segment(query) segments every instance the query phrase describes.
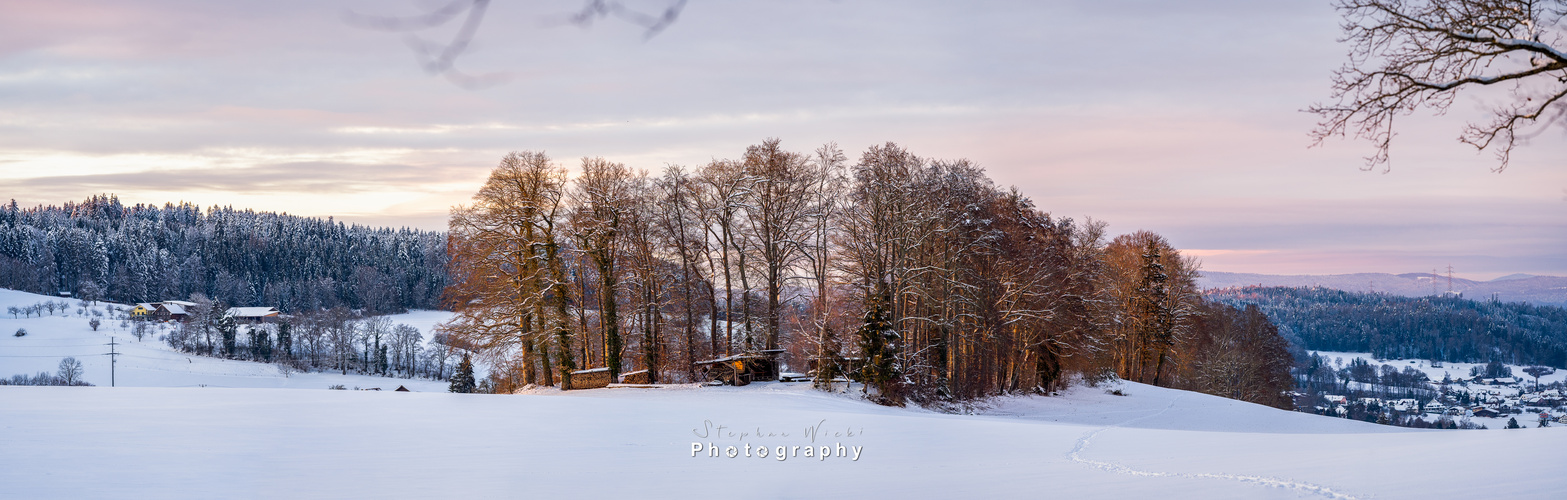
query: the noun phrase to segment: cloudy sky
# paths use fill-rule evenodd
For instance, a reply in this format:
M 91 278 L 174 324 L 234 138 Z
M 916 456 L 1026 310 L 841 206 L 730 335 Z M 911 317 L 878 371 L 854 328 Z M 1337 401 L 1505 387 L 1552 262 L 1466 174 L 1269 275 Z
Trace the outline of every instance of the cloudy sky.
M 1360 170 L 1370 144 L 1343 140 L 1309 148 L 1314 116 L 1299 111 L 1328 97 L 1329 73 L 1343 61 L 1336 16 L 1326 0 L 1248 1 L 1033 1 L 689 0 L 675 22 L 653 37 L 630 16 L 609 16 L 584 27 L 567 22 L 585 0 L 495 1 L 455 67 L 492 85 L 472 89 L 421 69 L 411 39 L 450 40 L 461 20 L 406 34 L 364 28 L 352 15 L 413 15 L 442 5 L 433 1 L 299 1 L 235 2 L 0 0 L 0 197 L 26 205 L 55 204 L 111 192 L 130 204 L 188 201 L 392 225 L 442 229 L 448 207 L 465 202 L 505 151 L 542 150 L 568 163 L 589 154 L 658 172 L 666 164 L 698 165 L 774 136 L 802 152 L 833 140 L 855 157 L 869 145 L 893 141 L 926 158 L 970 158 L 1002 185 L 1015 185 L 1053 215 L 1105 219 L 1114 233 L 1154 230 L 1203 261 L 1206 270 L 1292 274 L 1427 271 L 1452 265 L 1459 276 L 1483 279 L 1512 273 L 1567 274 L 1567 136 L 1558 126 L 1518 151 L 1506 172 L 1494 174 L 1492 157 L 1455 141 L 1463 123 L 1500 97 L 1496 94 L 1463 97 L 1446 116 L 1417 115 L 1402 119 L 1390 172 Z M 676 0 L 623 0 L 629 10 L 657 14 Z

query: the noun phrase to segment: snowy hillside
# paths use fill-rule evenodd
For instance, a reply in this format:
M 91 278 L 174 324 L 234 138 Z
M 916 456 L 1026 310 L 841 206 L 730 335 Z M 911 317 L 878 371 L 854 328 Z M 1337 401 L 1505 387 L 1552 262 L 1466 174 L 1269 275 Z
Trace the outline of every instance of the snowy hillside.
M 65 314 L 0 319 L 0 374 L 53 371 L 63 355 L 83 360 L 91 387 L 0 386 L 0 498 L 684 498 L 708 496 L 778 498 L 1422 498 L 1444 497 L 1549 498 L 1567 486 L 1558 463 L 1567 443 L 1567 427 L 1478 432 L 1413 430 L 1287 411 L 1200 394 L 1130 383 L 1109 387 L 1076 387 L 1055 397 L 1002 397 L 969 407 L 965 415 L 872 405 L 852 394 L 824 393 L 798 383 L 758 383 L 745 387 L 666 386 L 654 389 L 624 387 L 566 392 L 545 388 L 512 396 L 448 394 L 442 382 L 319 373 L 283 375 L 273 365 L 184 355 L 152 339 L 136 342 L 115 320 L 93 332 L 73 305 Z M 108 387 L 106 344 L 111 336 L 123 343 L 116 388 Z M 426 331 L 448 313 L 416 312 L 391 318 Z M 0 304 L 29 304 L 51 298 L 0 290 Z M 406 384 L 414 393 L 322 390 L 333 384 L 387 389 Z M 19 327 L 30 331 L 24 338 L 8 334 Z
M 805 384 L 763 383 L 741 388 L 678 386 L 655 389 L 618 388 L 508 396 L 302 390 L 25 387 L 0 387 L 0 498 L 504 498 L 687 498 L 703 496 L 789 498 L 1548 498 L 1567 486 L 1558 458 L 1567 445 L 1567 428 L 1503 431 L 1416 431 L 1282 411 L 1193 393 L 1126 383 L 1121 397 L 1082 387 L 1057 398 L 1005 398 L 981 415 L 952 415 L 871 405 L 851 397 L 814 391 Z
M 46 301 L 70 304 L 66 309 L 29 317 L 0 316 L 0 377 L 41 372 L 55 372 L 62 358 L 69 356 L 83 362 L 85 381 L 106 388 L 111 382 L 109 343 L 113 340 L 120 355 L 113 374 L 114 384 L 121 387 L 236 387 L 325 389 L 330 386 L 393 389 L 402 384 L 415 391 L 445 391 L 448 383 L 438 381 L 324 373 L 284 373 L 274 364 L 204 357 L 175 351 L 157 337 L 168 330 L 154 329 L 139 342 L 132 334 L 131 328 L 109 315 L 99 317 L 101 324 L 96 332 L 89 325 L 93 309 L 103 310 L 108 304 L 84 306 L 78 301 L 0 289 L 0 313 L 11 307 L 24 307 Z M 415 311 L 389 317 L 393 324 L 402 323 L 418 328 L 428 340 L 433 325 L 449 318 L 450 313 L 439 311 Z M 26 329 L 27 335 L 18 337 L 13 334 L 19 329 Z

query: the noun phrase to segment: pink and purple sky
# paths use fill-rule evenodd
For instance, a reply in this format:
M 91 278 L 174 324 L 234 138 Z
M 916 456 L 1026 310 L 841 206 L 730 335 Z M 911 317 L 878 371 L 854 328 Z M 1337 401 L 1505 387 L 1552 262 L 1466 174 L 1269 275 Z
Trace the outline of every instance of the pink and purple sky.
M 1518 151 L 1506 172 L 1494 174 L 1495 160 L 1455 140 L 1465 120 L 1480 115 L 1505 94 L 1465 94 L 1446 115 L 1418 114 L 1402 120 L 1390 173 L 1361 171 L 1367 142 L 1338 140 L 1308 149 L 1315 117 L 1298 110 L 1327 99 L 1329 73 L 1345 59 L 1336 16 L 1327 1 L 1008 1 L 946 2 L 827 0 L 689 1 L 674 24 L 650 39 L 641 27 L 612 16 L 585 27 L 563 23 L 585 0 L 494 2 L 459 68 L 469 73 L 502 75 L 505 83 L 469 90 L 422 71 L 404 35 L 351 26 L 346 13 L 405 15 L 426 11 L 440 1 L 270 1 L 264 2 L 0 0 L 0 196 L 27 205 L 54 204 L 112 192 L 128 203 L 196 202 L 337 218 L 364 223 L 442 229 L 449 206 L 466 202 L 501 155 L 510 150 L 544 150 L 569 164 L 588 154 L 655 171 L 667 164 L 698 165 L 774 136 L 801 152 L 835 140 L 853 157 L 870 145 L 893 140 L 921 156 L 975 160 L 1001 185 L 1015 185 L 1053 215 L 1105 219 L 1114 234 L 1146 229 L 1161 233 L 1213 271 L 1301 274 L 1427 271 L 1452 265 L 1459 276 L 1483 279 L 1514 273 L 1567 275 L 1567 146 L 1562 126 L 1547 129 Z M 623 0 L 626 7 L 656 13 L 675 0 Z M 416 33 L 433 41 L 451 37 L 455 22 Z

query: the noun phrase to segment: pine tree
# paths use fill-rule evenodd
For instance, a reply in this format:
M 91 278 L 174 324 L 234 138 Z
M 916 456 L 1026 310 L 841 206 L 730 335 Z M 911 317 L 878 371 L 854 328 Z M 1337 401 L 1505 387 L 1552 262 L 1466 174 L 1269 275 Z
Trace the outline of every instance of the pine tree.
M 260 329 L 256 328 L 250 328 L 247 333 L 247 343 L 249 354 L 249 358 L 252 360 L 257 360 L 261 359 L 261 355 L 260 350 L 261 348 L 258 336 Z
M 282 322 L 278 324 L 277 333 L 277 343 L 276 348 L 280 355 L 285 359 L 292 358 L 292 328 L 290 323 L 286 322 Z
M 1158 385 L 1169 350 L 1174 342 L 1174 320 L 1168 304 L 1167 274 L 1161 261 L 1160 247 L 1150 240 L 1145 247 L 1140 281 L 1137 287 L 1134 300 L 1140 324 L 1137 332 L 1142 349 L 1139 358 L 1139 369 L 1144 380 L 1148 380 L 1147 364 L 1152 361 L 1155 365 L 1151 378 L 1151 384 Z
M 384 375 L 386 374 L 388 366 L 388 349 L 386 345 L 380 345 L 378 351 L 376 365 L 378 373 Z
M 896 386 L 895 382 L 901 374 L 896 361 L 896 342 L 899 336 L 891 321 L 888 307 L 890 300 L 887 284 L 883 283 L 872 297 L 863 322 L 857 334 L 863 362 L 860 373 L 867 392 L 872 385 L 877 386 L 879 402 L 886 404 L 895 404 Z
M 449 392 L 456 393 L 473 393 L 476 389 L 472 362 L 470 356 L 465 353 L 450 381 Z
M 225 357 L 232 357 L 235 353 L 237 342 L 236 336 L 237 332 L 237 326 L 232 316 L 225 315 L 217 321 L 216 328 L 220 332 L 223 349 L 223 353 Z
M 253 358 L 268 361 L 272 360 L 272 354 L 273 348 L 269 331 L 265 329 L 253 329 L 252 334 L 253 338 L 252 342 Z

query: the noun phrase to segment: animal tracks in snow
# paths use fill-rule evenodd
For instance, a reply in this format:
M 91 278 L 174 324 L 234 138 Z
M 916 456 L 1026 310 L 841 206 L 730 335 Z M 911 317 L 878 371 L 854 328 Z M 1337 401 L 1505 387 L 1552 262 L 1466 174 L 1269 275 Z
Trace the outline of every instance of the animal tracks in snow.
M 1081 454 L 1088 446 L 1094 437 L 1108 430 L 1163 415 L 1173 408 L 1180 398 L 1178 397 L 1165 408 L 1154 414 L 1136 418 L 1114 425 L 1101 428 L 1088 433 L 1079 439 L 1067 457 L 1072 461 L 1111 473 L 1144 477 L 1173 477 L 1197 479 L 1214 479 L 1232 481 L 1293 490 L 1339 500 L 1358 500 L 1359 497 L 1339 492 L 1324 486 L 1280 478 L 1260 476 L 1217 473 L 1191 473 L 1161 472 L 1140 470 L 1114 463 L 1083 458 Z

